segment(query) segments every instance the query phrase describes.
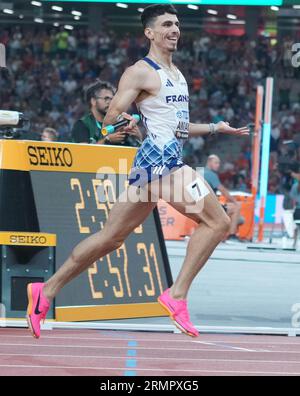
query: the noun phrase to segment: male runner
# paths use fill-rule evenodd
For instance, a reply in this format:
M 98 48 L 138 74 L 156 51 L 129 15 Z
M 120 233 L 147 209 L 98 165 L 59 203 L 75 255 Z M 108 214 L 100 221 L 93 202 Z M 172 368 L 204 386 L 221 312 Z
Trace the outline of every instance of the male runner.
M 137 104 L 148 134 L 136 155 L 133 168 L 129 180 L 130 184 L 127 190 L 122 193 L 112 208 L 103 230 L 91 235 L 76 246 L 64 264 L 45 284 L 41 283 L 29 284 L 28 289 L 29 303 L 27 317 L 30 330 L 37 339 L 40 335 L 40 322 L 46 317 L 51 301 L 65 285 L 100 258 L 120 247 L 129 234 L 144 221 L 156 205 L 159 198 L 163 198 L 178 211 L 196 221 L 199 225 L 190 239 L 182 268 L 174 284 L 159 297 L 158 301 L 167 310 L 175 324 L 185 333 L 191 336 L 197 336 L 198 332 L 190 321 L 186 301 L 188 291 L 193 280 L 210 256 L 229 228 L 230 221 L 210 187 L 197 172 L 182 163 L 182 145 L 188 135 L 197 136 L 213 133 L 224 133 L 240 135 L 248 134 L 248 128 L 235 129 L 223 122 L 216 124 L 189 124 L 188 107 L 188 88 L 184 77 L 172 62 L 172 54 L 177 48 L 180 32 L 176 9 L 169 5 L 151 5 L 144 10 L 141 17 L 145 34 L 150 42 L 150 49 L 147 57 L 137 62 L 126 70 L 120 80 L 118 90 L 112 101 L 104 121 L 104 125 L 113 124 L 120 114 L 131 121 L 125 130 L 129 131 L 135 124 L 133 117 L 128 116 L 125 112 L 133 102 Z M 140 200 L 141 193 L 151 195 L 151 200 Z M 184 196 L 178 199 L 179 191 Z

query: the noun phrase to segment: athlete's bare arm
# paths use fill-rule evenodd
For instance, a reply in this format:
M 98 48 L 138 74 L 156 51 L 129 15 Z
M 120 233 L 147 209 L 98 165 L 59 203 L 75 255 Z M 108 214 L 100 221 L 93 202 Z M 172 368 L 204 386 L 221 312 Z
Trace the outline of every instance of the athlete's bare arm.
M 236 128 L 234 128 L 230 127 L 229 123 L 221 121 L 216 124 L 214 124 L 215 132 L 217 133 L 221 133 L 233 135 L 248 135 L 249 131 L 248 127 Z M 198 124 L 190 123 L 189 126 L 189 137 L 194 137 L 207 135 L 211 133 L 211 131 L 210 124 Z
M 150 95 L 155 95 L 158 91 L 156 86 L 160 83 L 157 74 L 143 61 L 138 61 L 137 63 L 127 69 L 123 74 L 120 80 L 117 92 L 112 100 L 107 113 L 104 119 L 103 126 L 115 123 L 119 115 L 126 112 L 133 102 L 141 100 Z M 129 125 L 126 129 L 132 128 L 134 126 L 129 124 Z

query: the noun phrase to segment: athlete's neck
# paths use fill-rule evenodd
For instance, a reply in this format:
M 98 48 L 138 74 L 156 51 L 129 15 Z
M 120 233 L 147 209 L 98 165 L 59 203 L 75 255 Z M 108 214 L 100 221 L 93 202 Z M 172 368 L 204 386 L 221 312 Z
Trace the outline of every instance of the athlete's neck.
M 164 52 L 158 51 L 153 48 L 151 48 L 148 54 L 149 57 L 158 62 L 162 65 L 166 67 L 171 68 L 172 64 L 172 53 L 168 52 Z

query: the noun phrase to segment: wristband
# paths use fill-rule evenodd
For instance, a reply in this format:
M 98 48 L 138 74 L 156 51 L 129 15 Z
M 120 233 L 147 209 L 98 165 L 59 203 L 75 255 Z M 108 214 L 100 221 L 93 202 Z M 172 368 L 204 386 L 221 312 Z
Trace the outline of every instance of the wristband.
M 209 131 L 209 136 L 213 136 L 216 135 L 217 131 L 216 130 L 215 124 L 214 123 L 210 123 L 209 125 L 210 133 Z

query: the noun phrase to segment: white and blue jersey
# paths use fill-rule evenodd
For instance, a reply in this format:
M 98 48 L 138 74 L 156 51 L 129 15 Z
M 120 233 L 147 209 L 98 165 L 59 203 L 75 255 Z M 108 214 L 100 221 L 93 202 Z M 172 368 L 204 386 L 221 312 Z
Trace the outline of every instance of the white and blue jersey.
M 144 60 L 157 71 L 161 81 L 161 88 L 157 95 L 148 97 L 137 104 L 143 123 L 146 129 L 147 135 L 135 157 L 133 166 L 129 178 L 129 184 L 143 185 L 170 172 L 171 169 L 178 168 L 184 165 L 182 158 L 182 150 L 184 141 L 188 138 L 189 122 L 189 96 L 187 83 L 182 73 L 178 71 L 179 75 L 179 79 L 175 80 L 169 77 L 165 71 L 157 64 L 145 56 Z

